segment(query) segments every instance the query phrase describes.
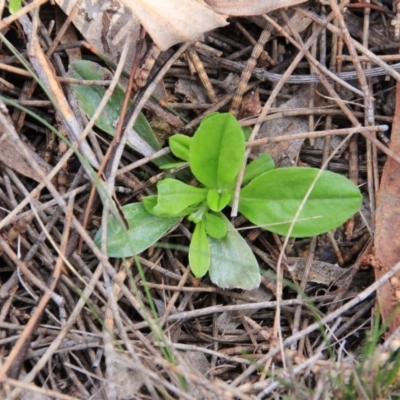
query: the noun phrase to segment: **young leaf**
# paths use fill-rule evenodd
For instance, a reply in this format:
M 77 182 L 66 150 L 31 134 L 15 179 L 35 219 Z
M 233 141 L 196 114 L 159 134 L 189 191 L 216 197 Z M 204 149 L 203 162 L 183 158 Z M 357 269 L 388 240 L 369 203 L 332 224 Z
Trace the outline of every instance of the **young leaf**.
M 207 201 L 208 205 L 211 210 L 216 212 L 220 211 L 228 205 L 231 197 L 231 194 L 228 192 L 222 192 L 222 193 L 217 189 L 210 189 L 208 192 L 207 197 Z
M 198 206 L 196 210 L 195 210 L 189 215 L 188 216 L 188 220 L 197 224 L 201 221 L 202 221 L 206 213 L 208 212 L 209 208 L 206 202 L 204 202 Z
M 275 168 L 275 164 L 272 158 L 268 153 L 265 153 L 247 165 L 245 171 L 242 183 L 246 184 L 258 176 Z
M 319 172 L 319 169 L 294 167 L 273 170 L 265 173 L 254 179 L 245 187 L 240 192 L 239 210 L 249 221 L 266 229 L 282 235 L 286 235 L 293 219 L 310 186 Z M 359 189 L 350 181 L 341 175 L 326 171 L 323 171 L 302 210 L 291 234 L 292 237 L 311 237 L 329 231 L 341 225 L 355 213 L 359 210 L 362 198 Z
M 13 14 L 17 12 L 21 7 L 21 0 L 10 0 L 9 2 L 9 6 L 8 8 L 10 13 Z
M 210 236 L 216 239 L 220 239 L 224 237 L 226 234 L 226 229 L 225 222 L 223 218 L 221 213 L 216 213 L 208 212 L 204 214 L 204 221 L 206 233 Z
M 158 216 L 162 214 L 172 216 L 176 216 L 189 207 L 200 203 L 206 200 L 208 191 L 204 188 L 200 188 L 188 185 L 176 179 L 167 178 L 158 182 L 157 186 L 158 196 L 158 201 L 153 210 Z
M 199 278 L 203 276 L 207 273 L 210 263 L 210 253 L 209 246 L 205 229 L 204 225 L 204 221 L 200 221 L 200 222 L 196 224 L 192 237 L 189 249 L 189 261 L 191 270 L 194 275 Z
M 197 209 L 198 207 L 193 206 L 185 209 L 176 214 L 172 215 L 170 213 L 166 213 L 158 210 L 154 208 L 157 206 L 158 200 L 158 196 L 156 195 L 152 195 L 150 196 L 144 197 L 142 202 L 147 212 L 155 216 L 162 218 L 181 217 L 194 213 Z
M 245 147 L 244 136 L 241 128 L 237 120 L 230 114 L 217 114 L 206 119 L 200 126 L 193 137 L 190 148 L 190 168 L 197 179 L 207 187 L 211 189 L 229 189 L 233 187 L 237 175 L 244 159 Z
M 141 203 L 132 203 L 122 207 L 123 211 L 130 228 L 127 230 L 120 225 L 111 215 L 107 228 L 107 252 L 109 257 L 130 257 L 140 253 L 154 244 L 170 230 L 179 220 L 179 218 L 160 218 L 149 214 Z M 94 240 L 97 246 L 100 247 L 101 233 L 100 229 L 96 234 Z
M 208 240 L 210 248 L 210 254 L 211 260 L 209 268 L 210 279 L 213 283 L 222 288 L 238 288 L 246 290 L 250 290 L 259 286 L 260 282 L 260 275 L 258 263 L 252 251 L 240 234 L 236 231 L 234 227 L 224 215 L 219 214 L 224 221 L 227 232 L 225 236 L 221 239 L 216 239 L 209 236 Z
M 180 134 L 175 134 L 169 138 L 169 146 L 173 154 L 180 159 L 184 160 L 185 161 L 189 161 L 189 155 L 190 155 L 189 151 L 192 138 L 186 135 Z
M 142 202 L 147 212 L 154 215 L 153 209 L 156 207 L 158 200 L 158 196 L 156 195 L 151 195 L 143 198 Z M 157 216 L 164 217 L 166 216 L 157 215 Z

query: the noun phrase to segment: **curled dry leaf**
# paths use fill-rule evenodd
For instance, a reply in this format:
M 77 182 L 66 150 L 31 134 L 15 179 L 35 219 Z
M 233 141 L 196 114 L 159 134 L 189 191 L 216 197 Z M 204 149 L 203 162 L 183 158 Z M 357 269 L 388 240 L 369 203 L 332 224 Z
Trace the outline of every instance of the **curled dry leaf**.
M 161 50 L 165 50 L 177 43 L 195 40 L 201 38 L 203 33 L 228 24 L 225 17 L 214 12 L 201 0 L 120 0 L 121 3 L 136 16 L 152 38 L 155 43 Z
M 296 139 L 288 141 L 271 142 L 259 147 L 257 150 L 259 156 L 263 153 L 267 153 L 271 155 L 276 165 L 280 167 L 296 165 L 296 161 L 303 143 L 305 139 Z M 259 135 L 260 138 L 269 137 L 267 138 L 277 137 L 288 134 L 298 134 L 306 132 L 309 130 L 308 122 L 306 118 L 287 116 L 279 119 L 274 119 L 264 122 L 261 127 Z M 299 89 L 297 93 L 293 95 L 291 99 L 278 106 L 282 111 L 307 107 L 309 103 L 310 94 L 309 87 Z
M 208 5 L 215 11 L 224 14 L 235 16 L 241 16 L 258 15 L 268 13 L 274 10 L 281 8 L 293 6 L 304 2 L 307 0 L 205 0 Z
M 111 2 L 107 0 L 85 0 L 81 5 L 80 11 L 73 19 L 74 24 L 88 42 L 114 61 L 118 61 L 123 42 L 128 32 L 134 30 L 137 38 L 139 34 L 139 21 L 147 31 L 155 43 L 161 50 L 165 50 L 177 43 L 200 39 L 204 33 L 229 24 L 225 21 L 229 15 L 241 16 L 248 15 L 258 15 L 270 12 L 276 9 L 295 5 L 305 2 L 305 0 L 153 0 L 115 0 Z M 75 0 L 54 0 L 68 16 L 76 3 Z M 127 62 L 128 66 L 132 64 L 135 51 L 133 46 Z
M 85 0 L 81 5 L 79 11 L 72 21 L 75 26 L 81 33 L 88 43 L 89 43 L 112 60 L 117 63 L 119 59 L 123 44 L 128 32 L 133 32 L 135 38 L 139 38 L 140 25 L 139 21 L 124 8 L 123 5 L 116 1 L 102 0 Z M 65 14 L 70 15 L 71 11 L 77 2 L 74 0 L 55 0 Z M 132 46 L 127 58 L 127 64 L 131 65 L 134 59 L 136 47 Z

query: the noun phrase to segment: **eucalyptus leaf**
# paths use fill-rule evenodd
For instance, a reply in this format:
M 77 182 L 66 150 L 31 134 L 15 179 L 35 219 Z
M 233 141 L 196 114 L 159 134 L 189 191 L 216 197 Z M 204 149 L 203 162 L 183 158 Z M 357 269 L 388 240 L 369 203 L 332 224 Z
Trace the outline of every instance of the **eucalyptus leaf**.
M 203 276 L 207 273 L 210 263 L 210 253 L 209 246 L 203 220 L 199 222 L 196 225 L 192 237 L 189 249 L 189 262 L 191 270 L 195 277 L 199 278 Z
M 111 215 L 107 228 L 107 252 L 109 257 L 116 257 L 120 258 L 130 257 L 140 253 L 153 245 L 178 223 L 179 218 L 160 218 L 152 215 L 147 212 L 142 203 L 131 203 L 121 208 L 129 225 L 129 229 L 122 227 Z M 101 229 L 96 234 L 94 240 L 97 246 L 100 247 L 101 235 Z
M 231 114 L 226 113 L 224 114 L 219 114 L 208 117 L 200 126 L 192 139 L 190 147 L 190 168 L 195 177 L 208 188 L 224 190 L 234 188 L 235 181 L 244 159 L 245 149 L 245 144 L 243 132 L 238 122 Z
M 272 170 L 261 175 L 254 179 L 240 191 L 239 211 L 252 223 L 270 231 L 283 235 L 287 235 L 290 225 L 308 190 L 320 171 L 312 168 L 301 168 L 291 167 Z M 315 185 L 302 210 L 291 234 L 292 237 L 309 237 L 323 233 L 338 227 L 358 211 L 361 205 L 362 197 L 358 188 L 350 181 L 341 175 L 323 170 Z
M 246 167 L 242 183 L 246 184 L 258 176 L 275 168 L 275 164 L 274 161 L 270 155 L 264 152 L 261 156 L 249 163 Z
M 211 281 L 218 286 L 225 289 L 232 288 L 237 288 L 245 290 L 250 290 L 258 287 L 261 279 L 258 263 L 251 249 L 241 235 L 236 231 L 234 227 L 222 213 L 220 217 L 224 220 L 227 232 L 223 238 L 217 239 L 208 236 L 208 240 L 210 249 L 210 255 L 211 259 L 209 269 L 209 273 Z
M 204 188 L 200 188 L 188 185 L 176 179 L 167 178 L 158 182 L 157 186 L 158 198 L 157 204 L 152 211 L 159 215 L 161 214 L 174 216 L 179 214 L 189 207 L 200 203 L 206 200 L 208 191 Z
M 118 84 L 110 99 L 95 124 L 98 128 L 111 135 L 114 135 L 115 131 L 120 115 L 125 93 L 124 89 Z M 135 135 L 131 133 L 132 139 L 127 141 L 135 150 L 146 156 L 148 156 L 161 149 L 161 147 L 144 115 L 140 113 L 133 127 L 134 130 L 139 136 L 148 146 L 142 143 L 139 144 L 139 140 L 135 139 Z M 106 88 L 95 85 L 86 85 L 70 84 L 71 88 L 75 95 L 81 108 L 90 119 L 95 112 L 106 92 Z M 75 79 L 86 80 L 101 80 L 110 79 L 111 75 L 109 70 L 94 62 L 85 60 L 78 60 L 70 63 L 67 76 Z M 154 160 L 155 165 L 161 165 L 166 163 L 175 161 L 173 158 L 167 155 Z

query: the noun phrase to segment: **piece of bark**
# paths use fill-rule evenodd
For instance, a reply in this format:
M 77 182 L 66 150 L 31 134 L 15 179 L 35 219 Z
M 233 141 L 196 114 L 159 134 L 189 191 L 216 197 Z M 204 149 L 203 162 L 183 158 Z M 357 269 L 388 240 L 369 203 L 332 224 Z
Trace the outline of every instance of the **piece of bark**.
M 384 167 L 380 187 L 377 198 L 376 221 L 376 226 L 374 242 L 375 254 L 374 260 L 375 276 L 377 280 L 400 261 L 400 165 L 392 159 L 388 158 Z M 400 301 L 400 275 L 399 273 L 377 291 L 377 299 L 381 315 L 383 322 L 390 322 L 389 335 L 399 326 L 400 320 L 400 311 L 397 307 Z M 391 138 L 389 148 L 397 154 L 400 154 L 400 83 L 397 83 L 396 90 L 396 108 L 394 117 Z

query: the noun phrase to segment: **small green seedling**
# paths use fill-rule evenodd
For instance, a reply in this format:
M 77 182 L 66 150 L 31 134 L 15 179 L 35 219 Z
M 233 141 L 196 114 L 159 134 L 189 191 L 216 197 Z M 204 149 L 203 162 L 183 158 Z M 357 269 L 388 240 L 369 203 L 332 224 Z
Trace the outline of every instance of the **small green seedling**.
M 22 1 L 20 0 L 10 0 L 9 2 L 9 6 L 8 8 L 10 13 L 13 14 L 20 10 L 22 5 Z
M 169 143 L 172 153 L 177 157 L 189 163 L 191 171 L 199 185 L 193 186 L 172 178 L 165 178 L 157 183 L 157 194 L 144 198 L 143 202 L 122 207 L 130 227 L 128 231 L 111 219 L 107 234 L 107 250 L 110 257 L 127 257 L 139 253 L 152 245 L 184 217 L 193 222 L 194 228 L 189 250 L 189 262 L 191 270 L 196 277 L 203 277 L 208 271 L 212 282 L 223 288 L 236 288 L 249 289 L 257 287 L 261 281 L 258 264 L 253 252 L 222 211 L 232 203 L 237 177 L 245 156 L 245 134 L 236 119 L 231 114 L 213 114 L 205 118 L 192 138 L 179 134 L 171 137 Z M 276 169 L 271 157 L 265 154 L 249 164 L 246 168 L 239 200 L 239 211 L 253 224 L 281 235 L 287 235 L 299 209 L 299 213 L 290 233 L 291 237 L 310 237 L 329 231 L 339 226 L 359 210 L 361 203 L 361 193 L 352 182 L 338 174 L 311 168 L 296 167 Z M 95 240 L 100 241 L 100 231 Z

